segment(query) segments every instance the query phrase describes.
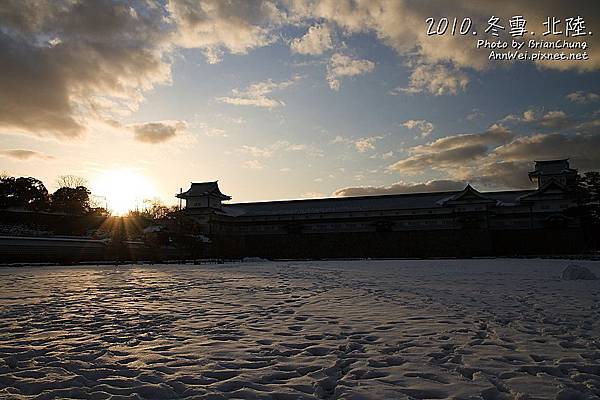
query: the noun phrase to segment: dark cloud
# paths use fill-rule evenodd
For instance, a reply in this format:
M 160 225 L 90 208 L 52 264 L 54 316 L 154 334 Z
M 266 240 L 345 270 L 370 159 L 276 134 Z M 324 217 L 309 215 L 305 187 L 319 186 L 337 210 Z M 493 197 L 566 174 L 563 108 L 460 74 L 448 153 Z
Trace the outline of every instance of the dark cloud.
M 161 22 L 164 15 L 159 7 L 142 6 L 143 3 L 134 3 L 137 9 L 126 4 L 101 1 L 72 2 L 68 1 L 38 2 L 9 1 L 1 2 L 0 11 L 0 63 L 2 70 L 0 77 L 0 127 L 41 135 L 50 135 L 66 138 L 79 136 L 84 132 L 85 120 L 103 109 L 111 109 L 117 104 L 134 104 L 140 101 L 140 92 L 169 80 L 170 66 L 163 56 L 165 37 Z
M 0 129 L 69 138 L 81 135 L 90 124 L 90 119 L 107 119 L 120 110 L 133 111 L 147 90 L 170 81 L 172 51 L 178 47 L 197 48 L 204 52 L 209 62 L 218 62 L 224 52 L 243 54 L 255 48 L 271 44 L 280 38 L 277 30 L 283 26 L 309 25 L 318 20 L 349 35 L 355 33 L 373 33 L 386 44 L 407 58 L 416 90 L 437 93 L 453 92 L 467 84 L 464 69 L 485 69 L 493 66 L 487 59 L 487 52 L 475 49 L 471 38 L 446 35 L 433 38 L 427 36 L 423 21 L 429 16 L 468 15 L 477 21 L 486 19 L 492 13 L 503 16 L 528 15 L 531 25 L 539 28 L 546 15 L 585 15 L 588 30 L 597 31 L 597 19 L 591 18 L 597 6 L 591 2 L 573 1 L 563 5 L 556 2 L 509 3 L 460 1 L 450 4 L 446 2 L 334 1 L 270 1 L 170 0 L 163 2 L 97 0 L 93 1 L 76 1 L 66 0 L 44 1 L 5 0 L 0 3 Z M 575 39 L 589 41 L 590 60 L 585 62 L 556 62 L 540 63 L 549 68 L 593 70 L 598 69 L 598 35 Z M 561 126 L 561 115 L 549 115 L 541 123 L 549 127 Z M 588 94 L 578 93 L 574 101 L 592 99 Z
M 69 99 L 69 93 L 65 79 L 62 73 L 60 64 L 52 59 L 51 50 L 36 47 L 23 38 L 9 36 L 0 31 L 0 65 L 2 65 L 2 74 L 0 74 L 0 127 L 15 128 L 39 134 L 49 132 L 56 136 L 65 137 L 78 136 L 83 130 L 83 126 L 77 122 L 74 116 L 74 110 Z
M 170 0 L 167 4 L 177 28 L 176 42 L 185 47 L 201 48 L 209 63 L 216 63 L 220 61 L 225 50 L 235 54 L 243 54 L 254 48 L 269 45 L 278 39 L 273 29 L 283 21 L 285 16 L 276 1 L 246 0 L 232 0 L 228 1 L 214 0 L 199 1 L 189 0 Z
M 520 137 L 505 145 L 501 146 L 494 150 L 493 157 L 503 161 L 525 161 L 551 159 L 571 158 L 575 166 L 585 169 L 595 169 L 600 168 L 600 135 L 596 134 L 579 134 L 571 135 L 564 133 L 553 133 L 551 134 L 538 134 L 530 136 Z
M 423 183 L 414 183 L 416 184 L 400 182 L 393 184 L 390 186 L 371 186 L 353 187 L 341 188 L 335 191 L 332 195 L 341 197 L 350 196 L 383 195 L 388 194 L 418 193 L 429 192 L 452 191 L 463 190 L 467 183 L 463 181 L 445 180 L 433 180 Z
M 493 124 L 486 132 L 471 134 L 451 135 L 426 144 L 408 148 L 409 156 L 392 164 L 388 169 L 406 174 L 414 174 L 433 171 L 445 173 L 450 180 L 477 183 L 489 188 L 530 188 L 532 185 L 526 173 L 532 170 L 534 160 L 541 160 L 570 158 L 573 166 L 585 170 L 600 169 L 600 136 L 597 132 L 600 125 L 600 120 L 592 118 L 575 120 L 565 113 L 557 111 L 537 114 L 529 109 L 518 119 L 531 123 L 535 122 L 539 125 L 551 126 L 559 132 L 518 135 L 512 133 L 501 125 Z
M 486 131 L 482 133 L 453 135 L 441 138 L 427 144 L 413 147 L 409 149 L 410 156 L 389 166 L 389 169 L 404 173 L 414 174 L 429 169 L 444 169 L 451 168 L 455 166 L 463 166 L 468 163 L 486 156 L 491 146 L 506 142 L 512 138 L 510 131 L 500 125 L 494 124 Z
M 130 125 L 129 127 L 134 133 L 134 139 L 140 142 L 154 144 L 162 143 L 174 138 L 178 132 L 185 130 L 187 126 L 185 122 L 179 121 L 160 121 L 156 122 L 151 122 L 140 124 Z
M 400 172 L 411 173 L 416 173 L 428 168 L 438 169 L 450 167 L 455 164 L 461 164 L 467 161 L 471 161 L 486 155 L 488 149 L 485 145 L 475 144 L 466 145 L 438 152 L 434 152 L 422 154 L 417 154 L 392 164 L 389 168 Z
M 19 160 L 27 160 L 32 158 L 49 159 L 54 159 L 54 157 L 35 151 L 31 150 L 17 149 L 8 149 L 6 150 L 0 150 L 0 155 L 11 158 Z
M 483 163 L 470 170 L 468 177 L 469 182 L 494 189 L 500 187 L 515 189 L 528 189 L 534 186 L 528 177 L 528 172 L 533 171 L 533 160 L 517 161 L 495 162 Z
M 412 151 L 418 153 L 431 153 L 459 148 L 461 147 L 479 145 L 486 146 L 506 142 L 512 138 L 511 131 L 499 124 L 493 124 L 484 133 L 463 134 L 459 134 L 440 138 L 430 143 L 412 148 Z

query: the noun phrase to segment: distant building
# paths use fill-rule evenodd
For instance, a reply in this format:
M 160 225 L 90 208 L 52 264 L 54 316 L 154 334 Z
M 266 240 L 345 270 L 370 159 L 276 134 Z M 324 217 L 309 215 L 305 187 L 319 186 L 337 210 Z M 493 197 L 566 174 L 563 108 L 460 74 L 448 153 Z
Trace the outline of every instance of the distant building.
M 481 192 L 468 185 L 461 191 L 298 200 L 233 203 L 222 203 L 231 198 L 221 192 L 217 182 L 192 183 L 189 190 L 176 196 L 187 201 L 183 213 L 195 221 L 203 234 L 211 238 L 213 255 L 222 257 L 255 256 L 285 258 L 342 257 L 395 257 L 507 255 L 565 253 L 577 251 L 581 241 L 580 221 L 572 211 L 575 205 L 572 189 L 578 171 L 570 168 L 568 160 L 535 161 L 535 169 L 529 173 L 530 179 L 538 184 L 536 189 L 507 191 Z

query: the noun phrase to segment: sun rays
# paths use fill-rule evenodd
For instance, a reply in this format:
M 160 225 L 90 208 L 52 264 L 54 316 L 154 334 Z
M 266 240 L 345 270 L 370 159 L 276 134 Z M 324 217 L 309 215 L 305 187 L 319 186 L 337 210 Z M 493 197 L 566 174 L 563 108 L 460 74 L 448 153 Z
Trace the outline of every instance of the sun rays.
M 93 193 L 101 197 L 105 197 L 108 208 L 114 215 L 123 215 L 130 211 L 140 207 L 145 199 L 156 197 L 156 191 L 152 182 L 144 176 L 134 171 L 126 169 L 115 169 L 105 171 L 101 173 L 92 180 L 91 188 Z

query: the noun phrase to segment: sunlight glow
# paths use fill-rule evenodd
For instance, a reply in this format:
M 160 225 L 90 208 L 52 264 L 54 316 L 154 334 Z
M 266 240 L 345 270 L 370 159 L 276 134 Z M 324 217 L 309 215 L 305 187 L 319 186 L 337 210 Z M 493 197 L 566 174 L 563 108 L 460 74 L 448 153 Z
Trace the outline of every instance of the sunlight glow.
M 110 211 L 114 214 L 119 215 L 123 215 L 130 211 L 143 207 L 143 200 L 156 197 L 156 191 L 153 184 L 145 177 L 136 172 L 125 169 L 120 170 L 108 170 L 103 172 L 93 179 L 91 186 L 92 193 L 97 196 L 106 198 L 106 203 Z

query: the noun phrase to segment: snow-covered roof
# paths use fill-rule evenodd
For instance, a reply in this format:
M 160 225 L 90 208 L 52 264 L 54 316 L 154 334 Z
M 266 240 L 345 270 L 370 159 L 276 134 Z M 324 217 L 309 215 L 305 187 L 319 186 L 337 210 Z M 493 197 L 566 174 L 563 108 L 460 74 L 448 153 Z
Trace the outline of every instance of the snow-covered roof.
M 213 195 L 218 197 L 224 200 L 228 200 L 232 198 L 226 195 L 221 192 L 218 186 L 218 181 L 214 181 L 212 182 L 202 182 L 196 183 L 192 182 L 190 188 L 185 192 L 176 195 L 176 197 L 184 199 L 190 197 L 196 197 L 208 195 Z
M 224 204 L 221 212 L 232 217 L 241 216 L 256 216 L 306 214 L 337 212 L 355 212 L 422 209 L 444 207 L 444 201 L 459 194 L 464 191 L 384 195 L 352 197 L 342 197 L 319 199 L 289 200 Z M 536 191 L 530 190 L 484 192 L 485 197 L 496 201 L 498 205 L 519 203 L 517 198 Z
M 499 201 L 492 198 L 480 192 L 475 189 L 468 183 L 467 186 L 461 191 L 441 201 L 439 204 L 450 204 L 462 202 L 475 202 L 492 203 L 496 203 Z
M 526 193 L 525 195 L 519 196 L 518 201 L 526 201 L 537 197 L 542 194 L 551 192 L 552 191 L 560 193 L 564 193 L 567 189 L 564 185 L 553 179 L 544 184 L 544 185 L 537 190 L 530 193 Z

